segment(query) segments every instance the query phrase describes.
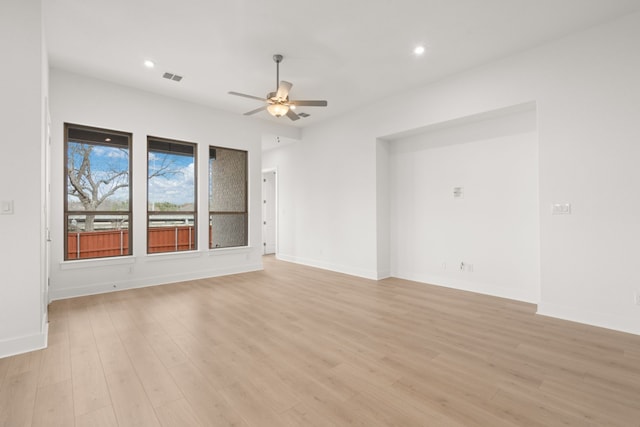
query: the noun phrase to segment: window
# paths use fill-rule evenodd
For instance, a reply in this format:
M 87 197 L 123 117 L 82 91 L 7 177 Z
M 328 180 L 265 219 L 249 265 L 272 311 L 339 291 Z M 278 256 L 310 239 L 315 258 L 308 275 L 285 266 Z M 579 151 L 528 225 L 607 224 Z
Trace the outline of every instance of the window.
M 132 214 L 131 205 L 131 134 L 121 132 L 69 124 L 65 124 L 65 194 L 64 211 L 65 231 L 65 260 L 131 255 L 132 251 L 130 226 Z
M 152 137 L 148 137 L 148 196 L 147 201 L 148 219 L 147 252 L 152 253 L 173 252 L 193 250 L 197 249 L 196 242 L 196 148 L 195 144 Z
M 219 248 L 243 246 L 248 246 L 248 220 L 247 197 L 247 151 L 216 147 L 209 147 L 209 248 Z

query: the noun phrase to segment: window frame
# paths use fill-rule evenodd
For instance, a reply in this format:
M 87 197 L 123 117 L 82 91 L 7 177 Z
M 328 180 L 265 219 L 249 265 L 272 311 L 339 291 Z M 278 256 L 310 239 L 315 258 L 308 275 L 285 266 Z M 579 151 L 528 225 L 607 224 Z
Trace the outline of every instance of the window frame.
M 208 197 L 207 195 L 209 231 L 208 232 L 208 246 L 210 250 L 218 250 L 238 248 L 244 248 L 249 246 L 249 188 L 248 184 L 249 180 L 249 151 L 240 149 L 220 146 L 209 145 L 208 150 L 209 155 L 207 160 L 208 172 Z M 211 209 L 212 188 L 211 183 L 211 150 L 226 150 L 244 153 L 245 157 L 244 192 L 244 211 L 215 211 Z M 243 245 L 229 246 L 213 247 L 213 236 L 212 219 L 214 215 L 244 215 L 244 230 L 245 240 Z
M 147 255 L 164 254 L 177 254 L 194 251 L 198 251 L 198 202 L 198 145 L 197 143 L 147 135 L 146 174 L 146 220 L 147 238 L 146 251 Z M 152 141 L 164 143 L 188 146 L 192 147 L 193 153 L 194 175 L 193 179 L 194 183 L 193 194 L 193 211 L 153 211 L 149 210 L 149 157 L 152 152 L 159 152 L 159 150 L 151 150 L 150 147 Z M 152 227 L 150 227 L 150 218 L 155 215 L 185 215 L 189 214 L 193 216 L 193 232 L 189 235 L 193 237 L 193 247 L 182 250 L 164 251 L 150 252 L 150 231 Z M 188 243 L 191 245 L 191 238 Z M 176 245 L 178 244 L 176 239 Z
M 110 259 L 117 257 L 129 257 L 133 255 L 133 154 L 133 134 L 128 132 L 64 122 L 64 146 L 63 161 L 64 165 L 63 180 L 63 230 L 64 236 L 63 261 L 93 260 Z M 115 135 L 122 136 L 127 138 L 128 160 L 128 210 L 116 211 L 108 211 L 98 210 L 94 211 L 80 210 L 69 210 L 68 176 L 69 170 L 68 166 L 69 134 L 70 129 L 97 132 Z M 97 216 L 102 215 L 124 215 L 128 216 L 127 226 L 128 238 L 127 253 L 123 253 L 119 255 L 115 255 L 80 258 L 69 258 L 68 254 L 69 244 L 69 231 L 68 226 L 69 216 L 76 215 L 89 215 Z M 98 146 L 116 146 L 115 144 L 99 143 L 94 141 L 82 140 L 78 138 L 79 142 L 91 144 Z

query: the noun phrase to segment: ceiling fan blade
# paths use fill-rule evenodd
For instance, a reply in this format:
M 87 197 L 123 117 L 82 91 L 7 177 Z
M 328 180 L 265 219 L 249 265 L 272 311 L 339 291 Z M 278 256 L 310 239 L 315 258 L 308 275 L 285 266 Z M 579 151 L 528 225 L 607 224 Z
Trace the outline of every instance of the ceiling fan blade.
M 287 117 L 293 121 L 295 121 L 299 119 L 300 117 L 292 110 L 290 108 L 286 114 Z
M 261 111 L 266 110 L 268 106 L 266 105 L 263 106 L 254 110 L 252 110 L 248 112 L 244 113 L 245 116 L 252 115 Z
M 322 107 L 326 107 L 328 104 L 326 100 L 297 100 L 293 101 L 289 102 L 290 105 L 301 106 L 311 106 Z
M 229 94 L 246 98 L 253 99 L 262 101 L 266 101 L 266 98 L 249 95 L 232 91 L 231 91 L 227 93 Z
M 280 81 L 280 83 L 277 90 L 276 97 L 283 100 L 287 99 L 288 95 L 289 92 L 293 84 L 285 81 Z

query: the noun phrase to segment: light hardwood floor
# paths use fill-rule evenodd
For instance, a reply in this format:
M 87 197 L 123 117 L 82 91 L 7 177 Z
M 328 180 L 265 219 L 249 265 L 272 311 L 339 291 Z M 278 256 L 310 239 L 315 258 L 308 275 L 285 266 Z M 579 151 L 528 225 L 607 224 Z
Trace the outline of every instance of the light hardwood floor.
M 51 304 L 49 347 L 43 350 L 0 360 L 0 426 L 14 427 L 27 426 L 347 426 L 640 426 L 640 337 L 534 315 L 534 305 L 394 279 L 377 282 L 277 261 L 267 256 L 264 271 L 59 301 Z

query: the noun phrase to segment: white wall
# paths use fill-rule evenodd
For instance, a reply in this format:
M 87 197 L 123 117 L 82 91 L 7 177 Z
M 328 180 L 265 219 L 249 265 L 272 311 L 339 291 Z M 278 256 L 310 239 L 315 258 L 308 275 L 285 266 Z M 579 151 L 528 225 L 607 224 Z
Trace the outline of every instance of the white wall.
M 502 114 L 497 117 L 456 121 L 444 127 L 391 141 L 390 171 L 391 229 L 391 276 L 532 302 L 539 301 L 539 217 L 538 194 L 538 151 L 535 109 Z M 454 198 L 453 187 L 462 187 L 462 197 Z
M 538 109 L 541 296 L 538 309 L 540 313 L 640 334 L 640 307 L 633 304 L 633 293 L 640 291 L 640 270 L 636 266 L 640 236 L 640 169 L 636 166 L 640 153 L 640 84 L 640 14 L 632 14 L 612 22 L 448 78 L 436 83 L 385 100 L 334 120 L 305 129 L 302 142 L 271 151 L 265 155 L 263 167 L 277 167 L 280 174 L 281 227 L 280 232 L 281 251 L 285 258 L 370 277 L 384 276 L 384 271 L 378 271 L 378 244 L 376 203 L 386 197 L 377 182 L 376 155 L 378 138 L 511 106 L 535 101 Z M 572 203 L 573 215 L 550 216 L 550 205 L 562 202 Z
M 44 102 L 46 95 L 46 55 L 42 40 L 40 0 L 3 0 L 0 4 L 0 50 L 3 60 L 3 77 L 0 81 L 0 126 L 2 130 L 2 154 L 0 158 L 0 200 L 13 201 L 14 211 L 13 215 L 0 215 L 0 306 L 0 357 L 40 348 L 46 345 L 46 326 L 41 295 L 43 288 L 43 264 L 41 248 L 43 240 L 43 179 L 41 158 L 43 152 Z
M 303 130 L 303 141 L 268 151 L 263 154 L 263 168 L 278 168 L 278 258 L 285 260 L 371 278 L 377 278 L 376 193 L 376 164 L 375 137 L 363 138 L 361 128 L 346 126 L 339 121 L 309 130 Z
M 51 73 L 51 108 L 53 125 L 52 162 L 52 217 L 51 298 L 55 299 L 102 292 L 261 269 L 261 141 L 263 133 L 273 133 L 295 138 L 299 136 L 298 130 L 219 111 L 55 69 Z M 65 122 L 129 132 L 133 133 L 133 256 L 94 260 L 64 261 L 63 220 L 63 126 Z M 199 250 L 172 254 L 146 255 L 146 140 L 147 135 L 198 143 L 198 219 L 200 226 L 198 232 Z M 208 250 L 208 145 L 249 150 L 249 247 L 245 249 L 236 248 Z

